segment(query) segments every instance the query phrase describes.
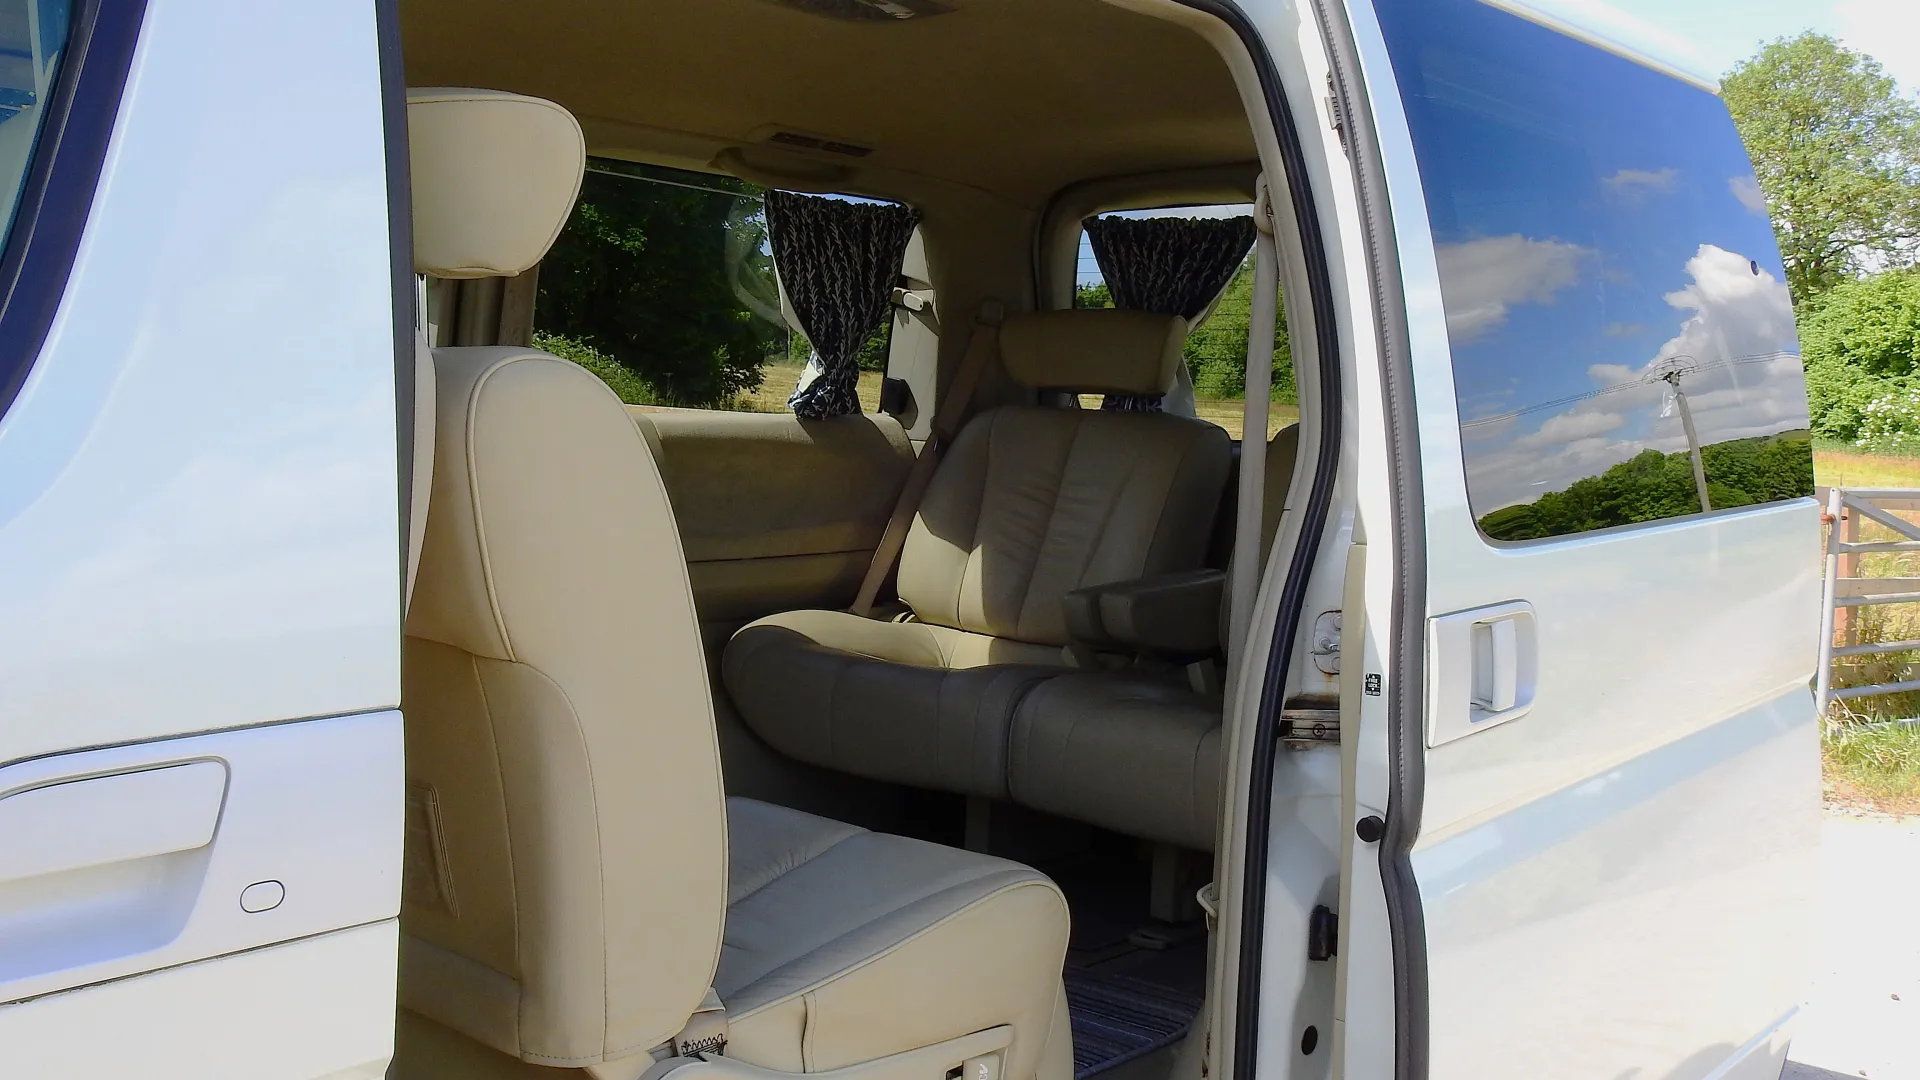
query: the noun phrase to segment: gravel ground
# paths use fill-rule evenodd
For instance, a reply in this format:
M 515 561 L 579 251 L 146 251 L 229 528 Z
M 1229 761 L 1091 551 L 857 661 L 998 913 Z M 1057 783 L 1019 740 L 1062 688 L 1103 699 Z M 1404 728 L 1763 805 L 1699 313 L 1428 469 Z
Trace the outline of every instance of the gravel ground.
M 1782 1080 L 1832 1080 L 1865 1076 L 1874 1080 L 1920 1080 L 1920 912 L 1920 817 L 1894 818 L 1875 815 L 1833 813 L 1823 823 L 1823 888 L 1812 984 Z

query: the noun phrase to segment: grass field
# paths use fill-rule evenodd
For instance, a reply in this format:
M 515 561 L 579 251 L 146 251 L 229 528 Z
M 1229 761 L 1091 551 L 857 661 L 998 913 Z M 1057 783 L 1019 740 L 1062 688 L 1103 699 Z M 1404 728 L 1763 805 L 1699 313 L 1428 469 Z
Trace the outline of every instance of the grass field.
M 1920 459 L 1872 455 L 1846 450 L 1816 447 L 1815 458 L 1816 483 L 1825 486 L 1876 487 L 1920 487 Z

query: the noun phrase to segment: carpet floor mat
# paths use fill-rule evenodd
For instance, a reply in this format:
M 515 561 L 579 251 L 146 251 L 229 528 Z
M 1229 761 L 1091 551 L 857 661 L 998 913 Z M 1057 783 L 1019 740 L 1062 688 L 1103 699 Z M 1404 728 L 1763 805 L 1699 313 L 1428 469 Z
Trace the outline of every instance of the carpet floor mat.
M 1201 1006 L 1200 997 L 1127 977 L 1084 968 L 1068 968 L 1065 973 L 1065 988 L 1070 1010 L 1076 1080 L 1082 1080 L 1171 1044 L 1184 1035 Z

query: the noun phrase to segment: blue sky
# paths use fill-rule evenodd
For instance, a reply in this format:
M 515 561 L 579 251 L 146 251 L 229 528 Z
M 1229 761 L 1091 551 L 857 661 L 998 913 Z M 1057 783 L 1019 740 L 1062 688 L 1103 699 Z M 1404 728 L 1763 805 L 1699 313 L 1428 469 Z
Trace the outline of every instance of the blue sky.
M 1850 47 L 1874 56 L 1910 93 L 1920 89 L 1920 0 L 1532 0 L 1533 5 L 1709 76 L 1717 76 L 1770 40 L 1811 29 L 1837 37 Z

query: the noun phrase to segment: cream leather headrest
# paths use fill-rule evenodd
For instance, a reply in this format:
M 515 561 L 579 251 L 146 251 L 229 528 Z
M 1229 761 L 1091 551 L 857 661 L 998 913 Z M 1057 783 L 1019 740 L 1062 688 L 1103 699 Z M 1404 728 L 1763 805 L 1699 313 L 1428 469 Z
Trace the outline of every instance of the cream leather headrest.
M 1117 309 L 1076 309 L 1009 315 L 1001 330 L 1001 354 L 1008 375 L 1028 388 L 1066 390 L 1091 393 L 1163 394 L 1172 386 L 1187 332 L 1186 322 L 1176 316 Z
M 516 275 L 539 263 L 563 227 L 578 195 L 585 162 L 584 138 L 575 117 L 558 105 L 541 99 L 491 90 L 455 88 L 420 88 L 407 91 L 415 271 L 449 279 Z

